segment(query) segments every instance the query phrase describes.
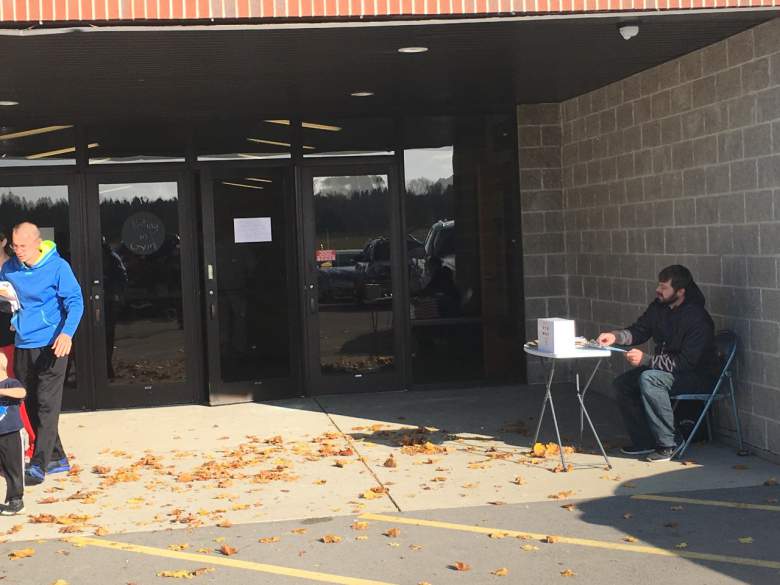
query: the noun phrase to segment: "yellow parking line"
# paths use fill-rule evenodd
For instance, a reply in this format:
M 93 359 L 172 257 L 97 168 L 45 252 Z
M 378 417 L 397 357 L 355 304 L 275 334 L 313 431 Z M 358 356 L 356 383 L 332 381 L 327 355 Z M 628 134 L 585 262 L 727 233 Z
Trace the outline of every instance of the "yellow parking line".
M 780 506 L 760 504 L 753 504 L 738 502 L 714 500 L 687 498 L 668 496 L 664 496 L 649 494 L 640 494 L 631 496 L 632 499 L 677 503 L 684 503 L 696 505 L 704 505 L 708 506 L 741 509 L 780 512 Z
M 83 546 L 91 546 L 155 556 L 206 564 L 273 574 L 341 585 L 394 585 L 387 582 L 316 572 L 269 564 L 247 561 L 226 557 L 221 557 L 197 554 L 100 539 L 89 537 L 72 537 L 65 540 L 71 543 Z
M 673 550 L 644 545 L 621 543 L 555 535 L 558 543 L 604 549 L 671 557 L 677 557 L 775 569 L 780 569 L 780 562 L 725 555 L 695 552 L 675 549 Z M 536 533 L 503 529 L 410 518 L 379 514 L 366 513 L 360 515 L 360 519 L 418 526 L 484 534 L 492 534 L 499 533 L 508 536 L 539 540 L 546 538 L 548 534 Z

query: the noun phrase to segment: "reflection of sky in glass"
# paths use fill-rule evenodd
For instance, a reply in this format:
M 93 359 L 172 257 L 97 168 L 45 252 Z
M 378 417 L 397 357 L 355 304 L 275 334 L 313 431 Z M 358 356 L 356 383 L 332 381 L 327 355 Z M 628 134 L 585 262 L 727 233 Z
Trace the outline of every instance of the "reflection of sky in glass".
M 134 198 L 138 198 L 142 200 L 176 200 L 178 195 L 178 187 L 176 182 L 156 182 L 154 183 L 108 184 L 99 184 L 99 191 L 101 202 L 131 202 Z
M 406 185 L 409 186 L 411 180 L 423 178 L 435 182 L 440 179 L 447 179 L 453 175 L 453 166 L 452 162 L 453 150 L 451 146 L 436 148 L 414 149 L 404 150 L 404 161 Z
M 67 201 L 68 197 L 68 187 L 63 185 L 49 186 L 23 186 L 5 187 L 0 184 L 0 198 L 5 197 L 11 194 L 28 202 L 33 203 L 45 198 L 47 198 L 54 202 L 61 201 Z

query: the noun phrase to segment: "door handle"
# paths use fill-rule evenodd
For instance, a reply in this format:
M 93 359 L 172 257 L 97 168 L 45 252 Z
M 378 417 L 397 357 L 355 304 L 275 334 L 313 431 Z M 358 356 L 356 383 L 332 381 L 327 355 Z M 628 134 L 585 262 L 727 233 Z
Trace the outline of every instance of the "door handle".
M 94 318 L 96 324 L 100 324 L 102 319 L 102 306 L 103 302 L 102 295 L 103 291 L 101 286 L 96 286 L 92 288 L 91 300 L 93 304 Z
M 209 316 L 211 320 L 214 320 L 216 316 L 216 305 L 213 303 L 209 303 Z
M 310 313 L 314 315 L 317 311 L 317 304 L 315 299 L 312 292 L 311 294 L 310 292 L 309 299 L 309 303 Z

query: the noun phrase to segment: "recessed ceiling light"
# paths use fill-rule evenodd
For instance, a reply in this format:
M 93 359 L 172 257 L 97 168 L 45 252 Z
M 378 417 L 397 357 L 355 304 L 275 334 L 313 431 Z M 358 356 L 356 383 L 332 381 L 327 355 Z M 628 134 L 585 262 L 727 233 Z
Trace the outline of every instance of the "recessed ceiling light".
M 416 46 L 412 46 L 408 47 L 403 47 L 398 49 L 399 53 L 411 54 L 418 53 L 423 53 L 429 51 L 428 47 Z
M 0 100 L 0 106 L 15 106 L 19 105 L 19 102 L 11 100 Z
M 355 91 L 357 92 L 352 92 L 350 95 L 354 97 L 366 97 L 373 96 L 375 92 L 369 91 Z

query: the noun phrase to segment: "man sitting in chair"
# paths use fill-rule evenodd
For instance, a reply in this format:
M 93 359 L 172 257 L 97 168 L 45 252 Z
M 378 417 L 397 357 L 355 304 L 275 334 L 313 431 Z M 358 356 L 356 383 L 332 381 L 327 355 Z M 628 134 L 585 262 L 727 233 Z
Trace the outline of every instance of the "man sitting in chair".
M 686 392 L 698 392 L 710 387 L 717 375 L 717 359 L 714 344 L 714 324 L 705 307 L 705 299 L 688 269 L 680 265 L 672 265 L 659 272 L 655 299 L 634 324 L 623 330 L 601 333 L 598 338 L 599 345 L 639 346 L 652 338 L 655 344 L 653 354 L 634 348 L 625 353 L 625 359 L 633 368 L 618 376 L 613 383 L 622 415 L 632 443 L 620 450 L 630 455 L 648 455 L 646 460 L 653 462 L 668 461 L 673 457 L 678 447 L 670 396 Z

